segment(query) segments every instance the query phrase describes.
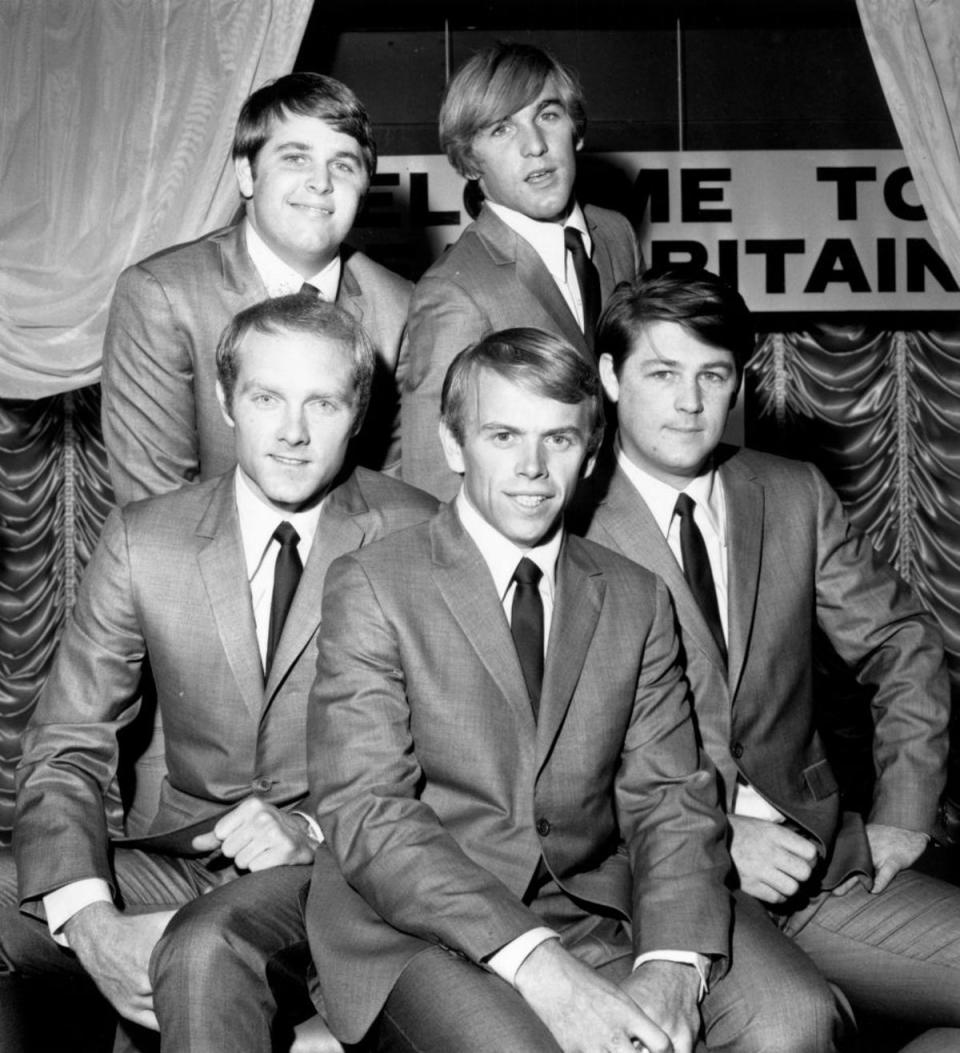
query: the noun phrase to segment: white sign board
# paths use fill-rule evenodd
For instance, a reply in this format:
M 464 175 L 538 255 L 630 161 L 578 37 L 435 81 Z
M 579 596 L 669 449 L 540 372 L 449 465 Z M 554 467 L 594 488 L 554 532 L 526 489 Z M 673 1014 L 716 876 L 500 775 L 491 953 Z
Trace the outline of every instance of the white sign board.
M 628 189 L 631 213 L 638 224 L 645 259 L 649 265 L 692 262 L 711 269 L 738 286 L 752 310 L 770 312 L 950 311 L 960 309 L 960 288 L 938 252 L 902 151 L 839 151 L 632 152 L 588 155 L 584 164 L 606 168 Z M 462 202 L 463 183 L 442 155 L 382 157 L 363 219 L 352 241 L 379 247 L 381 259 L 403 271 L 417 273 L 455 239 L 469 220 Z

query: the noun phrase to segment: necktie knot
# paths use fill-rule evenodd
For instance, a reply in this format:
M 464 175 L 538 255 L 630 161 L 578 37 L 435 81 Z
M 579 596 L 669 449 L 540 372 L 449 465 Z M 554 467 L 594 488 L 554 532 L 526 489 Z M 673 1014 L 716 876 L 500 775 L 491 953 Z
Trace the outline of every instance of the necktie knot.
M 302 295 L 309 296 L 315 298 L 320 298 L 320 293 L 318 288 L 309 282 L 303 282 L 300 288 L 299 293 Z
M 538 586 L 543 573 L 540 567 L 532 560 L 527 557 L 523 557 L 519 562 L 513 574 L 513 580 L 519 584 L 524 585 Z
M 289 521 L 282 521 L 277 527 L 272 537 L 283 547 L 295 546 L 299 542 L 300 538 L 298 533 Z
M 676 514 L 682 519 L 689 517 L 693 517 L 696 505 L 696 502 L 687 493 L 680 493 L 677 498 L 675 509 Z

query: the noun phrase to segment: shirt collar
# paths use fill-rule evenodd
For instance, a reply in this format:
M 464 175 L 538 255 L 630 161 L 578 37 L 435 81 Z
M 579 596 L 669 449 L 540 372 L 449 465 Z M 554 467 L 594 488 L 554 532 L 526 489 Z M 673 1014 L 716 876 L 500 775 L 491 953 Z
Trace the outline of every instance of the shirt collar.
M 306 562 L 317 529 L 319 518 L 325 499 L 308 511 L 295 513 L 281 513 L 269 505 L 253 491 L 251 484 L 239 465 L 235 472 L 235 495 L 248 580 L 252 578 L 260 565 L 277 526 L 283 521 L 290 522 L 300 537 L 298 548 L 302 562 Z
M 677 497 L 680 492 L 686 493 L 694 500 L 706 519 L 707 523 L 723 544 L 726 543 L 723 493 L 720 478 L 713 466 L 695 478 L 681 491 L 649 474 L 631 461 L 624 451 L 618 434 L 615 444 L 617 463 L 649 508 L 662 534 L 666 537 L 674 514 Z
M 529 557 L 542 571 L 541 589 L 552 600 L 555 588 L 556 566 L 563 537 L 563 529 L 555 531 L 549 540 L 528 550 L 521 549 L 490 525 L 472 505 L 462 487 L 455 500 L 455 508 L 465 530 L 478 547 L 492 575 L 498 596 L 502 602 L 509 588 L 518 563 L 522 557 Z
M 325 267 L 306 280 L 277 255 L 264 241 L 247 217 L 244 221 L 245 241 L 248 253 L 270 296 L 275 297 L 299 292 L 305 280 L 314 286 L 322 298 L 331 302 L 335 301 L 339 287 L 341 272 L 341 261 L 339 251 Z
M 588 255 L 592 252 L 592 243 L 584 216 L 579 204 L 574 201 L 571 211 L 563 223 L 536 220 L 506 206 L 488 200 L 484 203 L 505 223 L 532 246 L 553 276 L 563 282 L 566 274 L 566 261 L 563 231 L 565 227 L 572 227 L 581 233 Z

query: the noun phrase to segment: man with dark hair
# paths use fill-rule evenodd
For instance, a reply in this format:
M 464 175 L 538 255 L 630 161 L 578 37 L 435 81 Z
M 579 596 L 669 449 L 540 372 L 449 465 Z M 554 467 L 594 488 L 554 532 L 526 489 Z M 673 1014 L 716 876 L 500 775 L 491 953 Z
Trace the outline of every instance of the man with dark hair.
M 731 853 L 741 885 L 857 1008 L 933 1028 L 916 1048 L 954 1050 L 960 1043 L 960 891 L 910 869 L 927 844 L 944 780 L 949 697 L 941 639 L 933 618 L 848 520 L 837 497 L 814 466 L 720 443 L 753 342 L 750 314 L 740 295 L 709 272 L 677 269 L 648 274 L 614 292 L 598 327 L 599 366 L 605 390 L 618 409 L 619 430 L 612 462 L 585 500 L 587 535 L 654 571 L 666 581 L 675 603 L 700 737 L 717 770 L 731 829 Z M 868 818 L 843 810 L 837 778 L 825 751 L 813 692 L 814 640 L 821 633 L 873 694 L 875 788 Z
M 0 929 L 0 963 L 27 978 L 45 970 L 87 972 L 123 1017 L 161 1031 L 163 1051 L 269 1050 L 276 1005 L 266 975 L 274 955 L 304 938 L 299 898 L 320 834 L 306 778 L 305 709 L 314 669 L 323 575 L 333 558 L 429 516 L 437 502 L 410 487 L 364 468 L 344 469 L 348 444 L 361 423 L 374 366 L 374 353 L 361 325 L 340 307 L 299 293 L 248 307 L 227 327 L 217 352 L 219 404 L 235 444 L 237 467 L 223 476 L 117 510 L 110 516 L 88 569 L 50 676 L 25 735 L 18 774 L 15 843 L 22 915 L 6 909 Z M 147 833 L 135 840 L 108 840 L 104 806 L 123 744 L 117 736 L 151 695 L 163 720 L 166 774 Z M 0 885 L 9 884 L 13 868 L 7 855 L 0 870 Z M 68 945 L 74 956 L 59 951 L 53 940 Z
M 590 469 L 604 430 L 596 368 L 562 339 L 538 330 L 516 329 L 493 334 L 455 357 L 444 382 L 441 435 L 448 464 L 463 478 L 460 492 L 435 518 L 334 564 L 327 577 L 316 680 L 308 714 L 309 779 L 327 841 L 316 857 L 307 908 L 308 933 L 333 1032 L 346 1044 L 370 1034 L 378 1049 L 424 1053 L 549 1053 L 630 1048 L 690 1053 L 702 1024 L 709 1044 L 721 1050 L 821 1050 L 833 1046 L 764 1044 L 770 1016 L 781 1012 L 762 984 L 736 999 L 724 987 L 732 909 L 724 882 L 729 868 L 712 771 L 700 765 L 674 631 L 674 615 L 662 582 L 619 556 L 566 534 L 561 519 L 578 480 Z M 822 1001 L 807 1001 L 806 1031 L 819 1037 L 833 1018 L 833 1000 L 824 983 Z
M 242 220 L 190 243 L 169 248 L 127 269 L 119 278 L 111 307 L 104 347 L 103 386 L 103 428 L 112 483 L 119 504 L 221 474 L 235 463 L 232 439 L 218 409 L 215 391 L 214 353 L 220 332 L 239 309 L 271 297 L 307 290 L 342 307 L 365 325 L 378 355 L 372 402 L 363 434 L 356 439 L 350 459 L 377 469 L 399 461 L 398 361 L 411 284 L 344 244 L 375 172 L 376 151 L 366 111 L 351 90 L 335 79 L 314 73 L 294 73 L 263 86 L 246 100 L 237 122 L 233 151 L 237 182 L 246 210 Z
M 482 192 L 483 209 L 450 250 L 427 271 L 414 291 L 409 318 L 409 362 L 402 398 L 404 478 L 446 499 L 456 493 L 457 479 L 446 464 L 436 439 L 441 387 L 448 364 L 462 348 L 496 330 L 513 326 L 535 326 L 561 336 L 585 357 L 592 357 L 593 331 L 602 303 L 619 281 L 634 277 L 641 261 L 633 230 L 624 216 L 593 206 L 580 207 L 575 197 L 576 155 L 582 146 L 586 120 L 581 90 L 573 72 L 544 50 L 522 44 L 497 44 L 472 56 L 450 81 L 440 110 L 440 142 L 454 168 Z

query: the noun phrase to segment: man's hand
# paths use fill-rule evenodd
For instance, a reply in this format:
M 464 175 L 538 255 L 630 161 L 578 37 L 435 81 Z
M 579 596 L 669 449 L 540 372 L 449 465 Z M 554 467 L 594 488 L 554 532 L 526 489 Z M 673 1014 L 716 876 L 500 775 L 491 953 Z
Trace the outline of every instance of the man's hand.
M 652 959 L 642 964 L 621 983 L 621 987 L 648 1017 L 665 1032 L 671 1041 L 674 1053 L 692 1053 L 701 1022 L 698 1003 L 700 976 L 696 968 L 690 965 Z
M 257 797 L 250 797 L 220 819 L 210 833 L 199 835 L 192 840 L 193 849 L 200 852 L 219 850 L 240 869 L 256 871 L 276 866 L 312 863 L 314 855 L 314 846 L 307 836 L 307 825 L 301 817 L 284 812 Z
M 576 959 L 553 938 L 535 948 L 518 969 L 515 980 L 516 989 L 548 1028 L 564 1053 L 623 1053 L 631 1048 L 645 1048 L 651 1053 L 672 1053 L 673 1048 L 667 1034 L 648 1017 L 625 992 Z
M 753 817 L 730 815 L 728 819 L 732 833 L 730 852 L 739 876 L 741 888 L 756 899 L 768 903 L 781 903 L 790 898 L 810 876 L 817 861 L 816 847 L 811 841 L 781 824 Z
M 887 825 L 868 823 L 865 828 L 874 866 L 874 878 L 870 891 L 875 894 L 883 892 L 888 886 L 897 873 L 911 866 L 923 852 L 929 840 L 925 834 Z
M 147 970 L 151 953 L 175 911 L 167 910 L 133 915 L 121 913 L 112 903 L 98 902 L 85 907 L 66 922 L 64 930 L 72 950 L 100 990 L 122 1017 L 155 1031 L 159 1030 L 153 1007 L 152 990 Z

